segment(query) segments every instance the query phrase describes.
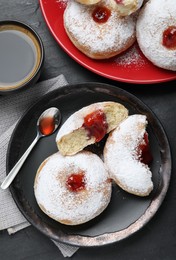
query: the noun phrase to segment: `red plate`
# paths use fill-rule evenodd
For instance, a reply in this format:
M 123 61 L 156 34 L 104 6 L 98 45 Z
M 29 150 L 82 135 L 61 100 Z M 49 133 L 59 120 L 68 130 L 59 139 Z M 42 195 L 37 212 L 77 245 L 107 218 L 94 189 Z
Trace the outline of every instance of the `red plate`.
M 140 84 L 140 83 L 147 84 L 155 83 L 164 82 L 176 79 L 176 72 L 169 71 L 159 68 L 155 66 L 150 62 L 146 59 L 139 49 L 137 43 L 133 46 L 127 51 L 123 54 L 107 60 L 94 60 L 86 56 L 82 53 L 72 44 L 67 35 L 64 29 L 63 22 L 63 14 L 67 4 L 67 0 L 39 0 L 41 8 L 43 14 L 47 24 L 51 32 L 56 40 L 60 45 L 73 59 L 86 68 L 102 76 L 110 79 L 115 80 L 131 83 L 135 83 Z

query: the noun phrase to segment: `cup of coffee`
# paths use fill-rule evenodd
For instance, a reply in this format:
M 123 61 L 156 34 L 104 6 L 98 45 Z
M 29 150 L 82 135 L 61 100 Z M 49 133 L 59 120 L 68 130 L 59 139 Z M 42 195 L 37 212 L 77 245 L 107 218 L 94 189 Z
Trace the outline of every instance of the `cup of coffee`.
M 30 26 L 23 23 L 19 21 L 0 21 L 0 94 L 6 94 L 18 91 L 25 88 L 33 85 L 39 78 L 44 60 L 44 49 L 43 44 L 39 36 Z

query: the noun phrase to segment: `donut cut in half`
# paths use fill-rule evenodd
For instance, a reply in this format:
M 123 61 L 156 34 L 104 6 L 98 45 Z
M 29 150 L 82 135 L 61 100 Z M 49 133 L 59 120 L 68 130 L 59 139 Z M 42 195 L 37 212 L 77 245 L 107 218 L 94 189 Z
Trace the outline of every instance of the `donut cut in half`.
M 149 167 L 147 163 L 151 162 L 152 158 L 149 152 L 148 147 L 148 136 L 146 130 L 147 120 L 145 115 L 131 115 L 125 120 L 114 130 L 110 134 L 106 142 L 104 150 L 104 161 L 107 168 L 109 172 L 111 178 L 124 190 L 132 194 L 140 196 L 148 196 L 153 189 L 152 174 Z M 145 160 L 143 163 L 143 151 L 148 152 L 148 154 L 145 154 Z
M 118 126 L 121 121 L 125 119 L 128 115 L 128 111 L 122 104 L 115 102 L 107 101 L 109 102 L 102 102 L 94 103 L 88 106 L 84 107 L 71 115 L 65 122 L 61 127 L 58 132 L 56 138 L 56 143 L 59 150 L 62 155 L 72 155 L 82 150 L 87 146 L 95 143 L 100 141 L 104 136 Z

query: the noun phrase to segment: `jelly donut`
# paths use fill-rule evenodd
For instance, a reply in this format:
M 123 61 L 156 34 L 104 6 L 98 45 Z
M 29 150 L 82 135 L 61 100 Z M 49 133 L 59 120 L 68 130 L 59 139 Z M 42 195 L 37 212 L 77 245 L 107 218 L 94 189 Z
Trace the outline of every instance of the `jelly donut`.
M 89 5 L 96 4 L 102 0 L 76 0 L 76 2 L 78 2 L 82 4 Z
M 115 11 L 116 10 L 119 14 L 121 16 L 126 16 L 130 15 L 138 10 L 139 10 L 142 5 L 144 0 L 110 0 L 111 4 Z
M 128 116 L 128 110 L 122 105 L 118 103 L 114 102 L 98 102 L 100 103 L 95 103 L 85 107 L 77 111 L 70 116 L 61 127 L 58 132 L 56 138 L 57 147 L 62 155 L 71 155 L 75 154 L 80 151 L 87 146 L 96 142 L 99 142 L 105 135 L 118 126 L 118 124 Z
M 109 171 L 110 177 L 124 190 L 132 194 L 140 196 L 145 196 L 149 195 L 153 188 L 152 175 L 149 167 L 147 163 L 151 162 L 152 159 L 148 143 L 148 136 L 146 132 L 146 128 L 147 122 L 145 115 L 131 115 L 125 120 L 114 130 L 110 134 L 105 145 L 104 152 L 104 162 L 107 167 Z
M 95 59 L 107 59 L 116 55 L 126 50 L 133 44 L 136 39 L 135 32 L 136 20 L 136 16 L 119 17 L 118 13 L 114 10 L 110 4 L 109 0 L 103 0 L 99 3 L 95 5 L 87 6 L 78 3 L 73 0 L 70 0 L 65 10 L 64 15 L 64 27 L 67 34 L 70 39 L 75 46 L 82 52 L 89 57 Z
M 94 218 L 104 211 L 110 202 L 112 186 L 107 172 L 101 159 L 95 154 L 86 151 L 82 151 L 74 156 L 63 156 L 58 152 L 47 158 L 40 166 L 37 172 L 34 185 L 34 191 L 37 202 L 42 211 L 51 218 L 65 225 L 78 225 L 86 222 Z
M 146 3 L 142 9 L 138 17 L 136 30 L 137 32 L 137 40 L 140 48 L 145 56 L 155 65 L 162 68 L 174 71 L 176 71 L 176 4 L 175 0 L 151 0 Z

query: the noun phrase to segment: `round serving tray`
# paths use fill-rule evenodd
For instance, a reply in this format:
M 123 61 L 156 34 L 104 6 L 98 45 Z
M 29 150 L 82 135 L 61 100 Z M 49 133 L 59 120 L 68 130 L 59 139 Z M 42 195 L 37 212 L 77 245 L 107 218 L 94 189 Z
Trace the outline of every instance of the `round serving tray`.
M 73 245 L 80 246 L 99 246 L 112 243 L 126 238 L 142 228 L 154 215 L 160 206 L 166 194 L 169 184 L 171 172 L 171 155 L 168 140 L 163 128 L 154 113 L 140 100 L 131 94 L 117 87 L 105 84 L 97 83 L 84 83 L 80 84 L 70 85 L 58 89 L 46 95 L 29 109 L 23 116 L 17 125 L 10 140 L 7 156 L 7 174 L 16 162 L 24 152 L 35 137 L 36 133 L 36 123 L 39 116 L 44 109 L 54 106 L 60 109 L 62 116 L 62 123 L 73 113 L 84 106 L 101 101 L 115 101 L 124 104 L 129 110 L 129 114 L 133 114 L 138 113 L 146 115 L 149 123 L 147 130 L 149 134 L 149 140 L 153 157 L 151 168 L 153 176 L 154 188 L 150 196 L 144 198 L 135 196 L 127 193 L 120 189 L 117 185 L 113 184 L 113 189 L 111 201 L 106 210 L 99 216 L 85 224 L 77 226 L 67 226 L 59 223 L 51 219 L 40 210 L 35 199 L 33 186 L 36 172 L 39 166 L 44 159 L 57 151 L 55 140 L 56 133 L 50 136 L 41 139 L 33 150 L 10 187 L 10 190 L 15 201 L 22 213 L 30 223 L 43 233 L 54 240 Z M 105 139 L 98 145 L 89 146 L 89 150 L 101 155 Z

